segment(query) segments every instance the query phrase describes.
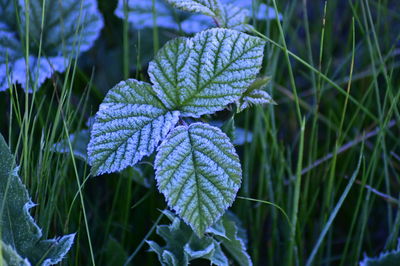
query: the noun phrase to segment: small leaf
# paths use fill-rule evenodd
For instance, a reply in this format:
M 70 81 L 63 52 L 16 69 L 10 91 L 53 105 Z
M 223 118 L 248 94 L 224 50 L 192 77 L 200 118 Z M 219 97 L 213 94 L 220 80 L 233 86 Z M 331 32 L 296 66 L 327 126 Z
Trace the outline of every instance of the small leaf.
M 240 237 L 239 232 L 239 228 L 235 221 L 230 218 L 233 215 L 223 215 L 222 222 L 226 232 L 226 238 L 217 237 L 222 243 L 223 247 L 234 257 L 238 264 L 242 266 L 253 265 L 250 257 L 246 250 L 246 244 L 247 240 Z
M 181 221 L 181 220 L 171 213 L 164 211 L 173 223 L 169 225 L 158 225 L 156 232 L 165 240 L 166 245 L 162 247 L 153 241 L 147 241 L 150 247 L 150 251 L 153 251 L 157 253 L 159 260 L 162 265 L 181 266 L 179 265 L 186 266 L 190 261 L 201 258 L 209 260 L 213 265 L 228 265 L 228 260 L 222 250 L 218 241 L 209 236 L 205 236 L 200 238 L 195 235 L 192 229 Z
M 222 29 L 212 29 L 197 34 L 192 39 L 180 39 L 172 41 L 160 50 L 155 59 L 150 65 L 149 73 L 157 94 L 169 108 L 180 110 L 183 116 L 198 117 L 205 114 L 210 114 L 223 109 L 230 103 L 237 101 L 255 79 L 261 67 L 264 47 L 264 42 L 259 38 L 232 30 Z M 191 54 L 188 56 L 188 49 Z
M 276 104 L 275 102 L 269 94 L 264 89 L 270 81 L 270 77 L 265 77 L 263 78 L 257 79 L 246 91 L 237 102 L 237 111 L 238 113 L 249 107 L 253 105 L 270 104 Z
M 195 123 L 188 126 L 177 126 L 161 144 L 155 159 L 156 177 L 159 190 L 164 194 L 170 207 L 175 210 L 180 217 L 191 226 L 198 236 L 202 236 L 206 229 L 216 222 L 219 218 L 232 203 L 240 186 L 242 173 L 239 159 L 229 139 L 220 129 L 201 123 Z
M 92 173 L 95 175 L 120 171 L 128 167 L 134 165 L 145 156 L 150 155 L 158 144 L 176 124 L 178 120 L 179 112 L 175 111 L 171 112 L 166 109 L 160 101 L 154 94 L 150 85 L 146 83 L 133 80 L 128 80 L 121 82 L 109 91 L 99 109 L 91 133 L 91 138 L 88 148 L 89 162 L 92 166 Z
M 365 257 L 363 261 L 360 262 L 360 266 L 395 266 L 399 265 L 400 259 L 400 244 L 397 249 L 389 252 L 383 252 L 377 257 L 373 258 Z
M 9 149 L 3 137 L 0 135 L 0 208 L 2 250 L 5 250 L 5 254 L 11 260 L 24 260 L 23 264 L 30 265 L 30 264 L 51 265 L 59 263 L 64 257 L 71 247 L 73 243 L 75 235 L 73 234 L 64 236 L 56 239 L 42 240 L 42 232 L 28 212 L 34 205 L 30 199 L 27 191 L 17 174 L 19 168 L 15 166 L 14 158 Z
M 221 3 L 217 0 L 165 0 L 174 7 L 185 11 L 199 13 L 210 16 L 216 18 L 220 17 L 221 11 Z

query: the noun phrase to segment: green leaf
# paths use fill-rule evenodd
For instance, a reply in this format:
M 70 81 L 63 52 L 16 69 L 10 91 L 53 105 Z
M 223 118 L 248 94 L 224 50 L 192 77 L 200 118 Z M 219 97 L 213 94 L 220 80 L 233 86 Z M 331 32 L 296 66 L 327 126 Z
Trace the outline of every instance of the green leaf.
M 91 132 L 91 138 L 88 147 L 89 162 L 92 166 L 92 174 L 97 175 L 120 171 L 128 167 L 134 165 L 145 156 L 150 155 L 158 144 L 177 123 L 179 116 L 179 111 L 168 111 L 160 101 L 154 94 L 150 85 L 146 83 L 133 80 L 129 80 L 121 82 L 108 92 L 96 115 L 96 119 Z
M 270 77 L 263 77 L 265 78 L 260 78 L 255 81 L 243 94 L 239 100 L 237 102 L 237 111 L 238 113 L 249 107 L 253 105 L 270 104 L 276 104 L 275 102 L 269 94 L 265 91 L 264 90 L 265 88 L 269 83 L 271 79 Z
M 221 242 L 223 246 L 235 259 L 239 265 L 243 266 L 252 265 L 252 262 L 250 257 L 246 250 L 246 244 L 247 240 L 240 235 L 239 230 L 239 226 L 233 219 L 231 214 L 226 214 L 222 219 L 223 226 L 226 233 L 226 237 L 222 238 L 223 237 L 217 237 Z
M 28 2 L 24 1 L 20 1 L 21 10 L 19 11 L 21 16 L 21 25 L 25 25 L 25 13 L 28 7 L 29 15 L 29 31 L 31 46 L 37 48 L 43 35 L 42 48 L 46 53 L 46 56 L 61 55 L 66 54 L 70 56 L 75 56 L 70 52 L 82 52 L 87 51 L 98 37 L 104 24 L 103 19 L 97 8 L 97 2 L 94 0 L 75 0 L 49 1 L 39 0 L 31 0 Z M 43 23 L 42 21 L 42 12 L 45 16 Z M 25 26 L 21 29 L 25 32 Z M 25 5 L 29 2 L 29 6 Z
M 191 226 L 198 236 L 202 236 L 206 229 L 216 222 L 233 202 L 240 186 L 242 174 L 239 159 L 228 137 L 219 129 L 203 123 L 195 123 L 188 126 L 177 126 L 161 144 L 155 159 L 156 177 L 159 190 L 163 193 L 167 200 L 168 205 L 187 223 Z
M 365 257 L 363 261 L 360 262 L 360 266 L 398 266 L 400 261 L 400 244 L 397 249 L 390 252 L 385 252 L 381 253 L 378 257 L 373 258 Z
M 106 259 L 106 265 L 124 265 L 125 262 L 128 257 L 128 255 L 121 243 L 114 238 L 110 237 L 106 244 L 105 249 L 104 255 Z
M 191 53 L 191 44 L 187 38 L 177 38 L 166 43 L 160 50 L 154 60 L 150 62 L 148 71 L 153 84 L 153 89 L 166 106 L 166 107 L 171 109 L 179 106 L 182 92 L 179 88 L 182 88 L 184 82 L 187 77 L 185 69 Z
M 193 230 L 174 215 L 167 211 L 163 211 L 172 222 L 170 225 L 158 225 L 156 232 L 165 240 L 166 245 L 162 247 L 153 241 L 147 241 L 150 247 L 150 250 L 157 253 L 159 260 L 162 265 L 181 266 L 179 265 L 186 266 L 190 261 L 201 258 L 209 260 L 213 265 L 228 265 L 228 260 L 220 247 L 220 243 L 210 236 L 205 236 L 200 238 L 194 234 Z
M 192 12 L 200 13 L 206 15 L 216 18 L 220 17 L 221 9 L 221 4 L 219 0 L 165 0 L 174 7 L 185 11 Z
M 104 23 L 101 15 L 97 8 L 97 0 L 71 0 L 55 1 L 33 0 L 27 1 L 19 0 L 0 0 L 0 91 L 6 90 L 10 84 L 19 83 L 30 91 L 39 86 L 56 71 L 63 72 L 67 67 L 71 59 L 76 58 L 80 53 L 90 49 L 99 35 Z M 25 24 L 29 24 L 29 53 L 27 62 L 22 48 L 27 36 Z M 8 78 L 6 74 L 6 61 L 8 65 Z M 26 75 L 28 66 L 30 70 L 29 76 Z M 27 22 L 26 14 L 29 13 L 29 21 Z
M 41 240 L 42 236 L 41 230 L 37 225 L 28 211 L 35 205 L 30 199 L 26 189 L 17 175 L 18 169 L 15 165 L 14 158 L 9 149 L 3 137 L 0 134 L 0 211 L 2 250 L 5 250 L 5 259 L 10 261 L 22 259 L 29 264 L 51 265 L 59 263 L 64 257 L 69 250 L 73 243 L 74 238 L 74 234 L 64 236 L 60 238 L 47 240 Z
M 27 259 L 23 259 L 15 250 L 8 245 L 6 244 L 2 241 L 0 241 L 1 249 L 1 254 L 0 261 L 2 266 L 8 266 L 8 265 L 12 266 L 16 265 L 21 266 L 30 266 L 30 264 L 28 260 Z
M 246 23 L 249 21 L 250 10 L 243 8 L 237 6 L 233 4 L 227 4 L 222 6 L 222 11 L 223 9 L 222 16 L 222 23 L 224 24 L 220 25 L 225 28 L 232 29 L 240 31 L 246 31 L 246 27 L 252 27 Z
M 223 109 L 229 104 L 238 100 L 246 90 L 254 81 L 261 67 L 264 48 L 264 40 L 234 30 L 222 29 L 212 29 L 196 34 L 193 38 L 173 40 L 161 49 L 149 67 L 149 74 L 157 94 L 167 107 L 179 110 L 183 116 L 199 117 L 205 114 L 210 114 Z
M 165 241 L 166 245 L 162 247 L 153 241 L 148 241 L 151 251 L 156 252 L 162 265 L 186 265 L 193 260 L 199 258 L 208 259 L 212 264 L 219 265 L 229 265 L 227 257 L 221 248 L 221 244 L 227 252 L 229 252 L 239 265 L 252 265 L 251 260 L 246 250 L 246 246 L 247 242 L 246 233 L 241 227 L 240 220 L 232 213 L 228 211 L 223 217 L 207 230 L 207 234 L 201 238 L 196 235 L 191 228 L 184 223 L 172 213 L 164 210 L 164 214 L 173 222 L 169 225 L 161 225 L 157 226 L 157 234 L 161 236 Z

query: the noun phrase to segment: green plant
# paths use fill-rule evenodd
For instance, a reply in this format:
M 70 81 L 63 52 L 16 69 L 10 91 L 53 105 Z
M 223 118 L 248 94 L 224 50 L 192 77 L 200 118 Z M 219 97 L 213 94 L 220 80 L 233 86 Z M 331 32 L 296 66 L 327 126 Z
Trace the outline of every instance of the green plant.
M 51 265 L 59 263 L 70 249 L 75 238 L 75 234 L 66 235 L 60 238 L 45 240 L 42 239 L 42 232 L 31 216 L 29 210 L 36 205 L 31 200 L 25 187 L 22 183 L 18 175 L 18 168 L 15 164 L 14 157 L 11 153 L 2 135 L 0 135 L 0 222 L 1 226 L 0 255 L 0 263 L 7 265 Z
M 178 38 L 167 43 L 159 52 L 149 67 L 149 74 L 153 85 L 135 80 L 122 81 L 109 92 L 100 106 L 91 134 L 91 140 L 88 146 L 89 161 L 94 175 L 119 171 L 134 165 L 145 156 L 151 155 L 157 147 L 157 154 L 155 160 L 156 177 L 158 188 L 165 196 L 168 204 L 200 237 L 218 219 L 233 202 L 241 183 L 242 173 L 239 159 L 229 138 L 219 129 L 202 122 L 188 123 L 194 119 L 225 109 L 227 105 L 238 102 L 255 81 L 263 60 L 264 43 L 261 39 L 229 29 L 212 29 L 197 34 L 192 38 Z

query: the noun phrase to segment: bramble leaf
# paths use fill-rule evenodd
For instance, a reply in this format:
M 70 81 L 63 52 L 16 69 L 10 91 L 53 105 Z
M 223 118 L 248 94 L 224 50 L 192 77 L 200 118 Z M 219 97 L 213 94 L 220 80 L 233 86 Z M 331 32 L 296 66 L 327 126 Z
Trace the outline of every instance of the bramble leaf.
M 162 265 L 175 266 L 186 266 L 190 261 L 201 258 L 209 260 L 214 265 L 228 265 L 228 260 L 220 247 L 220 243 L 210 236 L 205 236 L 201 238 L 194 234 L 193 230 L 174 215 L 168 211 L 164 211 L 164 214 L 173 222 L 169 225 L 158 225 L 156 231 L 165 241 L 166 245 L 162 247 L 153 241 L 146 241 L 150 247 L 150 251 L 153 251 L 157 253 L 159 260 Z
M 6 54 L 8 53 L 7 62 L 10 79 L 6 83 L 6 71 L 0 71 L 0 91 L 8 89 L 10 83 L 19 83 L 30 91 L 35 88 L 40 87 L 43 82 L 55 72 L 61 72 L 65 70 L 68 65 L 70 60 L 78 56 L 79 53 L 87 51 L 98 37 L 103 26 L 103 20 L 97 8 L 97 2 L 94 0 L 83 0 L 52 1 L 34 0 L 27 1 L 1 0 L 0 5 L 5 5 L 5 11 L 9 16 L 2 17 L 0 20 L 0 28 L 6 25 L 8 33 L 12 34 L 13 50 L 19 53 L 15 56 L 10 56 L 11 49 L 5 49 L 11 40 L 10 38 L 7 44 L 0 35 L 0 70 L 6 69 Z M 29 13 L 29 48 L 28 63 L 23 53 L 22 44 L 26 39 L 26 12 Z M 20 19 L 20 23 L 16 23 L 16 15 L 18 12 Z M 27 77 L 27 66 L 29 66 L 29 77 Z M 17 28 L 17 24 L 24 25 Z M 29 7 L 25 5 L 29 2 Z
M 153 88 L 159 98 L 165 104 L 167 108 L 175 108 L 180 105 L 181 93 L 181 89 L 186 78 L 187 72 L 186 70 L 189 58 L 191 54 L 191 44 L 187 38 L 177 38 L 166 43 L 160 50 L 154 60 L 150 62 L 148 71 L 152 82 L 154 83 Z
M 177 123 L 179 114 L 178 111 L 169 112 L 154 94 L 149 84 L 130 79 L 126 81 L 121 82 L 109 91 L 99 109 L 91 133 L 91 138 L 88 147 L 89 162 L 92 166 L 92 173 L 95 175 L 120 171 L 128 167 L 136 164 L 142 158 L 151 154 L 157 145 Z
M 155 161 L 156 177 L 158 188 L 164 195 L 169 206 L 187 223 L 191 226 L 198 236 L 202 236 L 206 229 L 218 220 L 225 211 L 233 202 L 240 186 L 242 175 L 240 162 L 235 150 L 228 137 L 219 129 L 203 123 L 195 123 L 188 126 L 177 126 L 159 146 Z
M 149 73 L 157 94 L 167 107 L 180 110 L 183 116 L 199 117 L 205 114 L 210 114 L 223 109 L 230 103 L 237 101 L 255 79 L 261 67 L 265 42 L 258 38 L 234 30 L 222 29 L 212 29 L 196 34 L 194 38 L 173 40 L 160 50 L 154 61 L 150 63 Z
M 67 235 L 57 239 L 41 240 L 42 236 L 41 230 L 37 225 L 28 211 L 35 205 L 30 199 L 27 191 L 17 174 L 19 168 L 15 166 L 14 158 L 1 134 L 0 137 L 0 215 L 2 254 L 4 260 L 12 265 L 19 265 L 12 262 L 19 262 L 23 265 L 52 265 L 60 262 L 72 246 L 75 234 Z
M 163 212 L 171 221 L 170 225 L 158 225 L 156 232 L 165 240 L 166 244 L 162 247 L 153 241 L 147 241 L 150 247 L 150 251 L 156 252 L 162 265 L 186 265 L 193 260 L 200 258 L 209 260 L 212 265 L 230 265 L 227 257 L 220 245 L 224 246 L 224 250 L 229 252 L 239 265 L 252 265 L 251 260 L 246 250 L 246 232 L 240 228 L 240 222 L 235 215 L 228 211 L 223 217 L 206 231 L 207 234 L 200 239 L 189 226 L 184 223 L 175 215 L 168 211 Z
M 242 8 L 237 6 L 233 4 L 226 4 L 228 5 L 223 5 L 222 19 L 223 23 L 221 26 L 225 28 L 238 30 L 239 31 L 246 31 L 246 26 L 248 21 L 250 10 L 248 9 Z
M 222 6 L 221 8 L 221 4 L 219 0 L 165 0 L 174 7 L 185 11 L 199 13 L 210 16 L 216 18 L 220 17 Z

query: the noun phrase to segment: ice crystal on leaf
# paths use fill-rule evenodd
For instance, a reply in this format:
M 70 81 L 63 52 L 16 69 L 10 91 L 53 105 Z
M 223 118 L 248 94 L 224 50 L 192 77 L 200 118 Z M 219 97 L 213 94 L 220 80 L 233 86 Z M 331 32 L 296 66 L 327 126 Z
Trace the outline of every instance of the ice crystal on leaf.
M 1 254 L 0 261 L 8 265 L 51 265 L 59 263 L 64 257 L 72 245 L 75 235 L 73 234 L 54 239 L 42 240 L 42 232 L 28 211 L 35 205 L 29 198 L 28 192 L 18 176 L 18 168 L 15 164 L 14 157 L 11 153 L 3 137 L 0 134 L 0 203 L 1 247 Z
M 70 60 L 75 58 L 82 52 L 88 51 L 98 37 L 103 24 L 103 20 L 97 8 L 97 2 L 93 0 L 77 0 L 55 1 L 32 0 L 28 1 L 0 0 L 0 91 L 6 90 L 11 85 L 17 83 L 30 91 L 41 86 L 43 82 L 55 72 L 63 72 L 69 64 Z M 29 37 L 29 55 L 24 55 L 23 43 Z M 28 37 L 25 25 L 29 24 Z M 29 22 L 25 21 L 27 12 L 29 16 Z M 29 66 L 29 76 L 27 77 L 27 66 Z M 17 24 L 17 14 L 21 23 Z

